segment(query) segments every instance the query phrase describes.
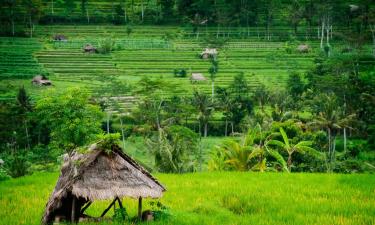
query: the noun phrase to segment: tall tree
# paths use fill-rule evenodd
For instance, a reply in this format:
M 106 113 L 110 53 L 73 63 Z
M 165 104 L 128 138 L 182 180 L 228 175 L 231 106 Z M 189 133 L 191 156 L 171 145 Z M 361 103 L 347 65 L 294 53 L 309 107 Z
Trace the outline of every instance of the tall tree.
M 207 137 L 208 131 L 208 123 L 214 111 L 214 107 L 213 103 L 206 94 L 196 91 L 195 91 L 192 99 L 192 103 L 195 107 L 197 111 L 198 114 L 197 118 L 199 122 L 199 131 L 201 135 L 202 131 L 201 129 L 203 125 L 204 130 L 203 135 L 204 133 L 204 137 Z
M 219 67 L 219 62 L 217 58 L 217 56 L 213 56 L 210 60 L 211 64 L 211 67 L 210 67 L 208 72 L 210 73 L 210 77 L 212 86 L 212 101 L 214 101 L 215 85 L 215 81 L 216 75 L 218 71 Z
M 62 93 L 58 93 L 51 91 L 45 94 L 44 97 L 37 101 L 35 108 L 37 114 L 40 121 L 48 126 L 51 131 L 52 146 L 69 152 L 78 146 L 82 146 L 89 143 L 95 139 L 97 134 L 101 133 L 101 121 L 103 117 L 99 107 L 90 103 L 89 95 L 84 91 L 78 88 L 72 88 Z

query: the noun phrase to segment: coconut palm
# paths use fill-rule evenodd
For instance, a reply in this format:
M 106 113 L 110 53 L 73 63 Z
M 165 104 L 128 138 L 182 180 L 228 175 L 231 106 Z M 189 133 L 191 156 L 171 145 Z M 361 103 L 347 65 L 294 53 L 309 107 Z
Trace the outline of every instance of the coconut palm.
M 286 171 L 288 171 L 285 160 L 283 158 L 279 153 L 268 146 L 268 144 L 272 137 L 272 135 L 268 135 L 262 131 L 259 125 L 254 129 L 250 129 L 247 134 L 242 137 L 241 141 L 229 140 L 225 141 L 221 146 L 217 146 L 217 150 L 215 156 L 220 155 L 216 159 L 220 160 L 224 160 L 224 164 L 229 168 L 239 171 L 246 171 L 250 170 L 264 172 L 267 168 L 267 158 L 271 157 L 275 159 L 282 167 Z M 211 162 L 212 168 L 218 168 L 218 166 L 212 166 L 213 164 L 218 165 L 222 168 L 221 163 L 222 162 L 214 163 Z M 219 152 L 221 154 L 216 154 Z
M 328 140 L 328 146 L 327 163 L 328 171 L 332 171 L 335 159 L 336 149 L 336 137 L 338 132 L 342 129 L 344 130 L 344 145 L 346 145 L 346 129 L 353 129 L 350 125 L 352 123 L 356 116 L 355 114 L 346 115 L 343 109 L 338 105 L 337 98 L 334 94 L 330 94 L 323 94 L 316 97 L 316 100 L 320 102 L 320 104 L 314 104 L 316 108 L 314 109 L 317 113 L 317 114 L 313 121 L 308 125 L 315 127 L 325 130 L 327 134 Z
M 296 144 L 294 144 L 290 142 L 288 137 L 283 128 L 280 128 L 279 131 L 283 141 L 275 140 L 275 139 L 268 142 L 269 145 L 273 145 L 278 147 L 287 152 L 288 156 L 287 162 L 288 170 L 291 171 L 292 161 L 292 155 L 296 152 L 303 153 L 301 154 L 308 153 L 317 156 L 321 154 L 311 147 L 312 143 L 311 141 L 301 141 Z
M 212 85 L 212 101 L 214 101 L 215 85 L 215 81 L 216 75 L 218 71 L 218 59 L 217 61 L 216 56 L 214 56 L 211 60 L 211 66 L 208 71 L 210 74 L 211 81 Z
M 198 114 L 199 128 L 201 134 L 201 127 L 203 124 L 204 128 L 204 137 L 207 137 L 208 129 L 208 122 L 214 110 L 214 106 L 212 102 L 206 94 L 195 91 L 193 97 L 192 102 L 196 109 Z

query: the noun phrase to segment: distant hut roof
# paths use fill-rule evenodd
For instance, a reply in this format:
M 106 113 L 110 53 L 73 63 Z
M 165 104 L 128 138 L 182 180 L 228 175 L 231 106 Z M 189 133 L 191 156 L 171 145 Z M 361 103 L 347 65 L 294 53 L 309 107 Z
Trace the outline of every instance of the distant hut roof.
M 96 52 L 96 48 L 92 45 L 90 44 L 86 44 L 83 48 L 84 52 Z
M 300 53 L 308 53 L 310 49 L 309 45 L 305 44 L 302 44 L 298 46 L 297 49 Z
M 206 54 L 211 55 L 217 55 L 218 53 L 217 49 L 213 48 L 207 48 L 200 54 L 202 55 Z
M 52 82 L 43 76 L 42 75 L 39 75 L 35 76 L 32 80 L 32 84 L 37 85 L 43 86 L 47 86 L 52 85 Z
M 350 4 L 349 7 L 351 12 L 357 11 L 359 8 L 359 6 L 358 5 Z
M 56 41 L 67 41 L 67 37 L 65 35 L 59 34 L 57 34 L 52 38 Z
M 191 80 L 196 81 L 205 81 L 207 80 L 202 73 L 192 73 L 191 78 Z
M 81 206 L 87 202 L 91 202 L 95 200 L 104 200 L 127 197 L 136 198 L 159 198 L 166 189 L 152 175 L 126 154 L 122 152 L 121 148 L 116 145 L 112 146 L 112 150 L 110 154 L 107 153 L 94 144 L 90 148 L 87 153 L 80 153 L 74 150 L 70 156 L 65 155 L 61 173 L 54 190 L 46 206 L 42 221 L 43 224 L 48 224 L 52 222 L 57 214 L 71 209 L 72 198 L 75 197 L 81 201 Z

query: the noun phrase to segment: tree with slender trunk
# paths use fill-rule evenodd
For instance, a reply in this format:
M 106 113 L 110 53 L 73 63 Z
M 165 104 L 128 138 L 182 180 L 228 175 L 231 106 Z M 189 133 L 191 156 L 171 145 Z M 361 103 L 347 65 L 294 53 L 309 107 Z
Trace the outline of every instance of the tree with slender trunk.
M 17 96 L 17 104 L 19 108 L 19 113 L 21 116 L 23 121 L 23 125 L 25 129 L 25 134 L 26 138 L 27 148 L 29 150 L 31 149 L 29 133 L 28 126 L 28 118 L 27 114 L 32 111 L 31 100 L 31 99 L 28 95 L 23 85 L 19 90 Z
M 316 112 L 316 116 L 313 122 L 309 123 L 310 126 L 326 130 L 328 141 L 328 149 L 327 156 L 326 160 L 328 168 L 327 167 L 328 172 L 332 172 L 334 168 L 335 159 L 336 155 L 336 138 L 339 131 L 345 128 L 351 128 L 350 125 L 356 116 L 355 114 L 346 115 L 338 103 L 337 97 L 332 93 L 327 94 L 321 94 L 315 97 L 312 104 L 315 108 L 312 110 Z M 345 143 L 346 141 L 346 129 L 345 131 Z
M 214 111 L 214 107 L 213 103 L 206 94 L 199 92 L 195 91 L 192 99 L 192 103 L 195 107 L 197 111 L 198 116 L 197 117 L 199 124 L 199 128 L 200 132 L 203 125 L 204 133 L 204 137 L 207 137 L 208 133 L 208 123 Z
M 217 60 L 217 56 L 212 56 L 211 60 L 210 58 L 211 66 L 208 72 L 210 73 L 210 77 L 212 86 L 212 102 L 214 101 L 215 85 L 215 81 L 216 75 L 218 71 L 219 65 L 219 61 Z

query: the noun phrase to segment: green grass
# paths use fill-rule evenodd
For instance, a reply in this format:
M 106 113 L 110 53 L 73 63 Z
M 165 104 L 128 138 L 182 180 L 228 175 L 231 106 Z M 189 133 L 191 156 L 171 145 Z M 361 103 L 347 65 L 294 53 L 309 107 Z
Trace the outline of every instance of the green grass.
M 153 223 L 151 224 L 176 224 L 180 225 L 203 224 L 229 224 L 233 225 L 246 224 L 292 224 L 349 225 L 356 224 L 371 225 L 375 223 L 375 175 L 303 174 L 269 173 L 259 173 L 219 172 L 217 173 L 201 173 L 180 175 L 162 174 L 156 175 L 168 189 L 161 201 L 169 207 L 173 216 L 166 220 Z M 33 225 L 39 224 L 45 205 L 58 177 L 58 173 L 40 173 L 31 176 L 0 182 L 0 225 L 22 224 Z M 87 210 L 89 214 L 99 216 L 109 202 L 97 202 Z M 125 199 L 124 204 L 131 216 L 136 216 L 136 200 Z M 146 201 L 145 208 L 149 206 Z

